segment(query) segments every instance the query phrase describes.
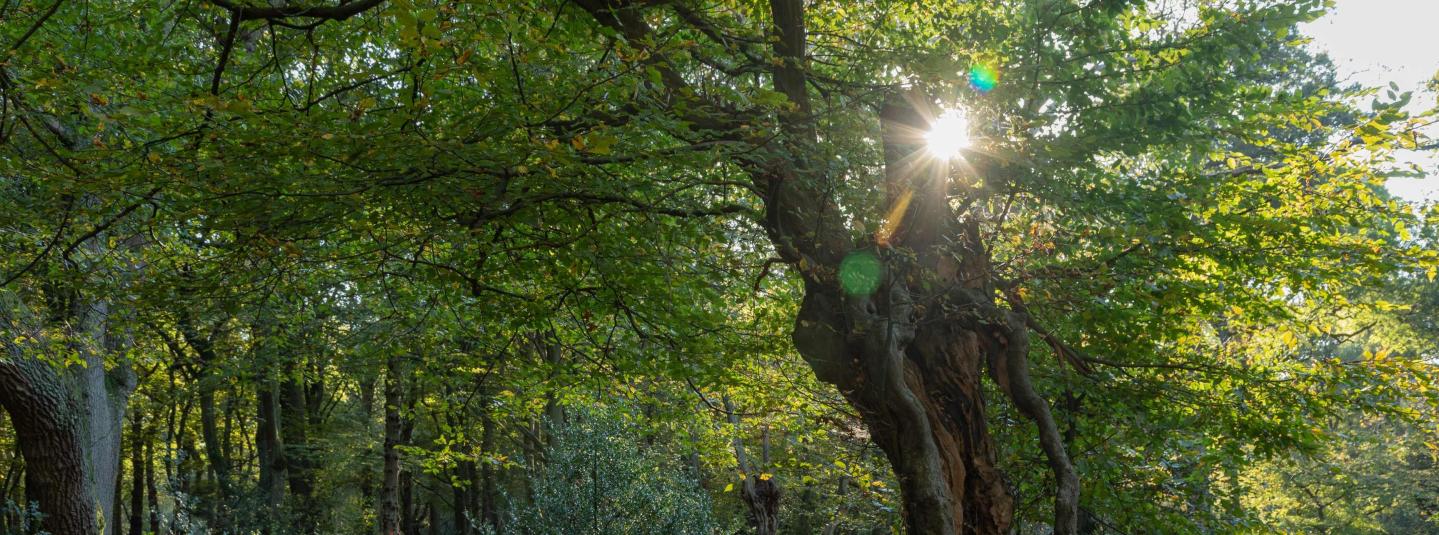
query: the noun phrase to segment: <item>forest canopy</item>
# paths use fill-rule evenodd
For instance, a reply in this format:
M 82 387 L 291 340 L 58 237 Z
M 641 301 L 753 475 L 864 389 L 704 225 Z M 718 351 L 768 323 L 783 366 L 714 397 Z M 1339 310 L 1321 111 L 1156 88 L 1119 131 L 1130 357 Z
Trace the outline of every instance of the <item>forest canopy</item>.
M 1323 0 L 172 0 L 0 0 L 0 534 L 187 533 L 574 534 L 1439 533 L 1439 236 L 1435 207 L 1392 196 L 1388 179 L 1423 174 L 1405 155 L 1436 153 L 1439 108 L 1416 106 L 1416 92 L 1346 81 L 1299 29 L 1333 6 Z

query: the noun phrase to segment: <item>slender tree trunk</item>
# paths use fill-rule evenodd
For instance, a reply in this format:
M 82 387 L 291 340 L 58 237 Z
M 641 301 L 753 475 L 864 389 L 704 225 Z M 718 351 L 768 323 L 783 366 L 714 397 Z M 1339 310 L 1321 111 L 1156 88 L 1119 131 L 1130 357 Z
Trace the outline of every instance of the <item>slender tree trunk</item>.
M 383 464 L 381 488 L 379 499 L 379 516 L 382 535 L 401 535 L 400 492 L 400 467 L 398 446 L 401 446 L 401 429 L 402 425 L 400 413 L 403 401 L 399 359 L 391 356 L 387 362 L 387 372 L 384 385 L 384 425 Z
M 279 512 L 283 502 L 285 485 L 288 478 L 286 459 L 280 437 L 280 414 L 276 392 L 278 388 L 275 380 L 261 380 L 256 387 L 256 439 L 257 460 L 259 467 L 259 490 L 268 510 L 273 514 Z
M 219 427 L 220 415 L 216 405 L 216 392 L 220 385 L 214 369 L 220 361 L 215 348 L 216 340 L 222 330 L 224 321 L 214 324 L 205 334 L 199 330 L 190 311 L 182 308 L 176 318 L 176 324 L 184 341 L 196 355 L 197 365 L 192 378 L 197 384 L 201 426 L 201 437 L 204 443 L 205 457 L 209 475 L 214 478 L 218 492 L 209 500 L 208 509 L 209 520 L 214 524 L 212 528 L 223 531 L 227 528 L 228 507 L 234 494 L 231 482 L 231 463 L 226 451 L 227 437 L 223 437 Z M 171 352 L 178 357 L 185 355 L 176 342 L 171 344 Z
M 361 410 L 363 417 L 363 430 L 367 436 L 373 431 L 375 391 L 375 378 L 367 374 L 359 379 L 360 401 Z M 368 469 L 363 471 L 360 478 L 360 484 L 362 496 L 362 508 L 365 510 L 378 511 L 378 491 L 373 471 Z M 366 455 L 370 454 L 374 451 L 367 448 Z
M 482 462 L 480 469 L 479 510 L 481 521 L 496 532 L 500 530 L 499 514 L 497 502 L 496 476 L 494 464 L 487 459 Z M 481 451 L 488 455 L 495 453 L 496 443 L 496 423 L 490 412 L 489 404 L 485 403 L 482 409 L 481 422 L 482 427 L 481 442 Z
M 414 476 L 412 471 L 401 467 L 399 479 L 399 488 L 402 532 L 411 535 L 419 533 L 419 518 L 414 501 Z M 414 428 L 414 421 L 409 417 L 412 413 L 416 397 L 415 386 L 412 382 L 409 394 L 403 393 L 401 397 L 405 397 L 406 409 L 401 415 L 401 426 L 399 442 L 405 444 L 411 444 Z
M 306 396 L 305 384 L 301 378 L 290 376 L 282 383 L 280 400 L 281 418 L 281 433 L 287 467 L 289 489 L 296 505 L 297 532 L 307 534 L 316 532 L 319 512 L 314 501 L 314 461 L 308 438 L 309 416 L 309 403 Z
M 160 507 L 158 500 L 158 489 L 156 483 L 154 449 L 153 441 L 146 441 L 145 462 L 145 485 L 149 500 L 149 524 L 151 533 L 158 535 L 162 534 Z
M 199 401 L 202 439 L 205 443 L 204 447 L 211 475 L 215 480 L 219 490 L 218 501 L 225 503 L 233 495 L 230 480 L 231 469 L 229 460 L 224 451 L 217 420 L 218 418 L 215 401 L 215 388 L 211 385 L 203 385 L 206 381 L 202 379 L 199 395 Z
M 130 497 L 129 530 L 129 535 L 143 535 L 144 529 L 145 503 L 145 483 L 147 476 L 147 467 L 144 456 L 144 452 L 147 441 L 144 434 L 142 413 L 133 410 L 131 417 L 130 447 L 131 475 Z
M 18 440 L 14 440 L 14 447 L 9 456 L 4 477 L 0 482 L 0 505 L 10 502 L 18 478 L 23 477 L 23 462 Z M 8 512 L 0 512 L 0 533 L 11 533 L 12 520 Z M 6 421 L 8 418 L 4 410 L 0 410 L 0 422 L 5 422 L 5 429 L 13 429 L 13 425 Z M 24 500 L 16 499 L 15 501 L 23 505 Z
M 113 505 L 110 514 L 107 518 L 107 523 L 112 525 L 107 525 L 106 531 L 114 533 L 118 535 L 123 532 L 120 526 L 123 518 L 124 506 L 122 497 L 123 493 L 124 469 L 123 462 L 118 462 L 114 480 L 112 485 L 114 494 Z M 124 444 L 122 435 L 121 440 L 121 456 L 123 456 L 123 451 Z
M 775 535 L 779 528 L 779 509 L 780 491 L 776 482 L 771 477 L 761 477 L 754 464 L 750 462 L 742 438 L 741 416 L 727 395 L 721 399 L 729 422 L 734 428 L 734 436 L 732 442 L 738 468 L 745 476 L 741 489 L 741 497 L 747 509 L 747 517 L 751 528 L 756 535 Z M 764 458 L 758 471 L 763 469 L 763 464 L 768 462 L 768 447 L 766 443 Z
M 75 375 L 76 389 L 85 406 L 83 424 L 86 431 L 85 460 L 96 507 L 104 516 L 104 532 L 108 535 L 118 535 L 120 519 L 112 518 L 119 488 L 115 483 L 121 463 L 121 439 L 126 408 L 129 396 L 136 386 L 137 379 L 127 362 L 122 360 L 112 368 L 106 368 L 106 355 L 123 355 L 128 340 L 121 333 L 111 332 L 107 324 L 110 320 L 110 311 L 107 303 L 101 301 L 77 306 L 72 315 L 82 334 L 76 348 L 85 358 L 84 369 L 72 367 L 69 371 Z
M 436 502 L 432 501 L 427 508 L 429 528 L 428 533 L 432 535 L 438 535 L 440 532 L 440 525 L 439 508 Z
M 474 471 L 473 463 L 466 461 L 457 462 L 455 478 L 462 484 L 452 486 L 452 518 L 455 524 L 455 535 L 469 535 L 470 527 L 468 510 L 471 502 L 472 487 L 464 482 L 473 481 Z
M 231 395 L 226 395 L 220 411 L 223 415 L 223 424 L 220 429 L 221 454 L 228 460 L 237 458 L 235 448 L 233 437 L 234 433 L 235 415 L 237 396 Z M 239 458 L 244 458 L 241 450 Z M 241 448 L 243 450 L 243 442 Z
M 401 531 L 406 534 L 418 533 L 418 519 L 416 515 L 414 500 L 414 484 L 412 471 L 402 469 L 399 475 L 399 492 L 401 527 Z

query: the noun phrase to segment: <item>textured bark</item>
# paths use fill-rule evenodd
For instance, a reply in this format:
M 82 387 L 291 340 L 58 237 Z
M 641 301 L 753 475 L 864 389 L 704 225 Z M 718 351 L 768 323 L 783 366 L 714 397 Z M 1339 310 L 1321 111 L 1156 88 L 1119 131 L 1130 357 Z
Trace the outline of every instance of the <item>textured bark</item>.
M 913 304 L 904 289 L 893 285 L 878 303 L 855 303 L 830 293 L 811 290 L 802 307 L 794 337 L 798 348 L 822 380 L 833 383 L 859 411 L 877 445 L 888 457 L 900 483 L 906 524 L 911 534 L 1006 533 L 1012 520 L 1012 501 L 996 464 L 994 448 L 985 424 L 981 379 L 984 356 L 976 334 L 944 320 L 916 334 L 915 321 L 897 322 L 888 318 L 911 318 Z M 835 337 L 835 333 L 853 333 L 847 337 Z
M 104 531 L 107 535 L 119 533 L 119 518 L 113 518 L 117 496 L 116 482 L 121 460 L 121 439 L 128 397 L 135 387 L 137 381 L 127 362 L 122 362 L 110 369 L 106 368 L 106 354 L 122 354 L 126 342 L 122 336 L 108 331 L 107 323 L 111 317 L 108 303 L 78 301 L 72 308 L 71 324 L 80 326 L 72 336 L 72 347 L 85 357 L 85 367 L 70 367 L 73 389 L 84 405 L 82 423 L 85 434 L 84 450 L 88 480 L 96 507 L 103 517 Z
M 136 379 L 124 361 L 107 371 L 105 354 L 119 351 L 125 340 L 107 333 L 108 305 L 86 301 L 76 292 L 51 287 L 46 295 L 50 323 L 65 326 L 65 348 L 80 357 L 84 364 L 59 369 L 34 353 L 45 348 L 40 319 L 32 315 L 16 294 L 0 293 L 4 308 L 0 313 L 4 352 L 0 354 L 0 403 L 10 415 L 26 466 L 26 494 L 47 516 L 41 525 L 53 533 L 96 533 L 102 526 L 107 534 L 118 533 L 119 520 L 115 518 L 120 439 L 125 406 Z M 90 531 L 70 531 L 86 526 Z
M 977 225 L 951 203 L 955 193 L 978 195 L 951 182 L 947 163 L 924 156 L 921 134 L 935 113 L 924 95 L 911 93 L 892 96 L 881 111 L 889 214 L 873 244 L 846 254 L 872 256 L 881 267 L 875 291 L 863 292 L 837 284 L 832 275 L 816 271 L 807 272 L 806 294 L 794 332 L 796 346 L 822 380 L 835 384 L 862 416 L 875 443 L 886 453 L 900 482 L 906 525 L 911 533 L 1007 533 L 1013 520 L 1013 501 L 1000 470 L 986 422 L 982 377 L 985 367 L 1022 413 L 1034 420 L 1040 429 L 1041 443 L 1058 479 L 1055 533 L 1074 534 L 1079 483 L 1066 456 L 1047 404 L 1035 393 L 1028 379 L 1028 329 L 1021 314 L 1000 309 L 993 304 L 998 290 Z M 802 260 L 835 256 L 823 242 L 795 247 Z M 776 8 L 776 18 L 802 28 L 803 22 Z M 773 234 L 794 236 L 783 224 L 774 227 Z M 796 10 L 798 2 L 774 1 Z M 774 176 L 770 182 L 795 180 L 786 176 Z
M 741 491 L 741 496 L 747 507 L 750 524 L 756 535 L 776 535 L 779 531 L 779 510 L 781 493 L 777 483 L 772 479 L 762 479 L 757 475 L 750 475 L 745 479 Z
M 26 466 L 25 483 L 27 500 L 37 505 L 45 515 L 40 526 L 49 533 L 96 534 L 95 507 L 86 473 L 82 428 L 83 405 L 71 395 L 61 378 L 50 365 L 34 359 L 13 355 L 0 361 L 0 404 L 9 413 Z
M 1012 522 L 1013 501 L 995 462 L 995 450 L 986 425 L 981 379 L 987 358 L 981 338 L 987 336 L 985 323 L 973 306 L 982 301 L 989 274 L 977 230 L 961 225 L 952 205 L 947 170 L 921 154 L 927 102 L 912 95 L 893 97 L 881 112 L 885 159 L 888 219 L 872 245 L 851 246 L 836 208 L 822 189 L 823 179 L 802 162 L 778 159 L 755 171 L 766 191 L 766 227 L 782 256 L 800 265 L 806 280 L 804 297 L 793 334 L 797 349 L 822 380 L 836 385 L 865 421 L 872 438 L 889 459 L 900 484 L 905 524 L 911 533 L 950 535 L 962 533 L 1006 533 Z M 805 26 L 802 1 L 771 0 L 778 35 L 774 52 L 787 62 L 777 69 L 803 81 Z M 873 292 L 844 289 L 837 275 L 845 256 L 870 255 L 882 268 Z M 795 142 L 790 154 L 807 154 L 806 143 L 816 139 L 804 105 L 782 119 Z M 796 102 L 807 102 L 807 88 L 776 75 L 775 88 Z
M 989 188 L 1013 182 L 1013 171 L 974 153 L 966 160 L 962 174 L 953 173 L 949 163 L 924 155 L 924 133 L 935 114 L 930 97 L 910 89 L 890 96 L 881 108 L 887 214 L 873 237 L 857 239 L 847 220 L 863 209 L 841 210 L 836 183 L 854 178 L 829 175 L 810 97 L 804 0 L 769 0 L 772 58 L 754 64 L 768 70 L 773 90 L 785 96 L 789 105 L 777 110 L 778 130 L 754 150 L 736 154 L 734 163 L 747 171 L 764 205 L 763 227 L 781 261 L 791 265 L 804 279 L 805 296 L 792 334 L 797 348 L 821 380 L 834 384 L 860 414 L 878 447 L 886 454 L 900 482 L 904 518 L 908 532 L 939 535 L 1008 533 L 1013 519 L 1013 500 L 996 463 L 995 447 L 986 424 L 983 379 L 986 367 L 1021 413 L 1034 420 L 1058 484 L 1055 532 L 1073 534 L 1079 487 L 1045 403 L 1028 382 L 1026 315 L 1015 301 L 1008 310 L 994 305 L 1008 290 L 994 273 L 973 207 L 981 206 Z M 727 113 L 724 102 L 711 102 L 681 74 L 685 67 L 664 50 L 652 49 L 649 63 L 660 73 L 656 83 L 673 99 L 692 105 L 670 110 L 701 138 L 735 141 L 754 137 L 738 126 L 753 121 L 743 113 Z M 579 7 L 635 44 L 654 38 L 647 11 L 663 4 L 575 0 Z M 856 257 L 878 268 L 864 287 L 846 286 L 845 261 Z M 701 16 L 676 5 L 681 21 L 704 31 L 707 27 Z M 702 107 L 714 113 L 689 113 Z

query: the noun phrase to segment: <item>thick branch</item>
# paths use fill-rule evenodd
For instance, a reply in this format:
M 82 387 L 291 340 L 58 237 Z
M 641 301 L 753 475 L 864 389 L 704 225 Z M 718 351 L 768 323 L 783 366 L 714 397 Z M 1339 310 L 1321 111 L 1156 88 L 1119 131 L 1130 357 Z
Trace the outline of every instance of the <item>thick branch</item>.
M 995 381 L 1023 414 L 1035 422 L 1042 447 L 1057 482 L 1054 510 L 1054 534 L 1073 535 L 1078 532 L 1080 487 L 1077 473 L 1066 452 L 1063 440 L 1046 400 L 1037 393 L 1030 379 L 1028 357 L 1029 346 L 1028 333 L 1029 323 L 1024 313 L 1010 311 L 1006 313 L 1004 339 L 997 342 L 1002 347 L 990 352 L 990 374 Z
M 292 5 L 270 6 L 250 6 L 231 0 L 208 0 L 213 4 L 228 10 L 235 14 L 241 21 L 265 19 L 269 20 L 291 18 L 303 18 L 341 21 L 383 4 L 385 0 L 362 0 L 351 2 L 343 2 L 334 6 L 298 6 Z

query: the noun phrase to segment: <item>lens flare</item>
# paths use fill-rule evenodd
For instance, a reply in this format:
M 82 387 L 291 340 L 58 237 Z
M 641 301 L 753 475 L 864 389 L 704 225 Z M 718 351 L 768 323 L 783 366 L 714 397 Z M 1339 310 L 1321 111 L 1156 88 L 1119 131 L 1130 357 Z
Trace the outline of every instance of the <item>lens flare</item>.
M 844 291 L 851 295 L 868 295 L 874 293 L 878 288 L 882 280 L 884 271 L 882 263 L 874 254 L 867 251 L 855 251 L 843 259 L 839 267 L 839 280 Z
M 971 86 L 982 93 L 986 93 L 994 89 L 997 84 L 999 77 L 998 71 L 988 66 L 981 64 L 975 64 L 970 68 L 969 79 Z
M 959 155 L 960 151 L 969 145 L 969 124 L 967 118 L 960 112 L 956 110 L 946 110 L 930 124 L 930 130 L 925 134 L 928 150 L 935 158 L 950 159 Z

